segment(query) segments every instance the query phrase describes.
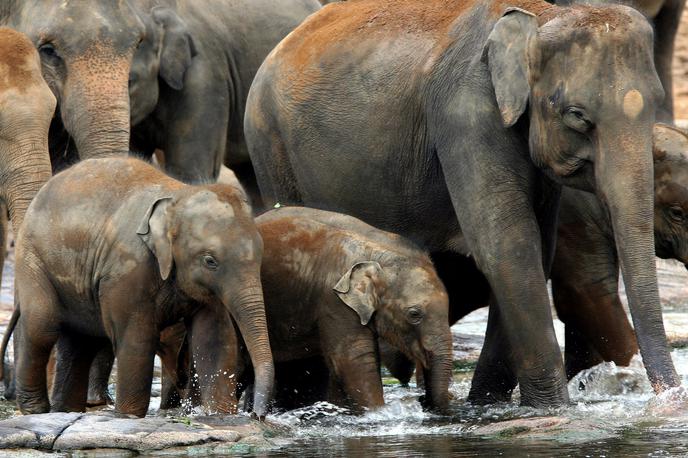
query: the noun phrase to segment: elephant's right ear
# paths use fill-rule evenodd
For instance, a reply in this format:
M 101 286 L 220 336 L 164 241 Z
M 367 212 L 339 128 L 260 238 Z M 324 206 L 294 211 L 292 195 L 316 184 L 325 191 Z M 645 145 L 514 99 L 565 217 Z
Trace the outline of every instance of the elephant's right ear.
M 159 73 L 163 80 L 171 87 L 176 90 L 181 90 L 184 85 L 184 77 L 196 52 L 192 38 L 185 24 L 173 10 L 167 7 L 158 6 L 151 10 L 152 17 L 157 24 L 163 27 L 164 33 L 160 58 L 160 64 Z
M 143 218 L 136 232 L 155 256 L 158 262 L 159 270 L 162 279 L 165 280 L 169 277 L 173 266 L 172 243 L 167 228 L 167 211 L 173 197 L 163 197 L 157 199 L 151 204 Z
M 338 297 L 348 306 L 358 313 L 362 325 L 367 325 L 375 311 L 378 299 L 376 289 L 377 284 L 383 268 L 376 262 L 370 261 L 355 263 L 350 270 L 346 272 L 336 284 L 334 290 Z
M 528 51 L 531 40 L 536 37 L 538 25 L 536 17 L 531 13 L 521 9 L 512 7 L 507 9 L 502 17 L 494 26 L 483 49 L 482 60 L 487 62 L 497 102 L 505 127 L 513 126 L 526 109 L 529 97 L 530 89 L 528 78 Z

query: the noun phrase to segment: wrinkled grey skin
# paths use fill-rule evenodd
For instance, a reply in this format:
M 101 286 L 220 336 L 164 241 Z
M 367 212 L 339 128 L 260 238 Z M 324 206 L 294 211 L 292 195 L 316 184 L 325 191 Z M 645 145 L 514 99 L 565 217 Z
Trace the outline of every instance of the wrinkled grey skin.
M 672 65 L 676 35 L 685 4 L 685 0 L 630 0 L 620 1 L 598 0 L 560 0 L 555 3 L 562 5 L 568 5 L 576 3 L 589 4 L 622 3 L 634 7 L 644 14 L 653 25 L 655 32 L 655 40 L 654 63 L 665 92 L 665 97 L 657 112 L 657 121 L 672 123 L 674 119 L 673 108 Z
M 288 207 L 270 211 L 258 217 L 256 223 L 264 243 L 264 254 L 261 272 L 271 346 L 276 367 L 275 407 L 286 410 L 325 400 L 351 408 L 358 413 L 384 405 L 376 338 L 381 338 L 419 365 L 426 377 L 425 406 L 439 412 L 446 412 L 449 405 L 449 386 L 452 375 L 452 346 L 447 314 L 448 304 L 446 292 L 427 255 L 400 236 L 376 229 L 350 216 L 308 208 Z M 165 354 L 173 355 L 172 361 L 187 360 L 176 356 L 180 345 L 180 335 L 170 332 L 161 344 Z M 250 361 L 237 363 L 237 377 L 243 386 L 251 382 Z M 162 405 L 167 405 L 171 396 L 168 385 L 162 394 Z M 312 371 L 313 364 L 324 366 L 318 379 Z M 163 367 L 163 374 L 175 373 Z
M 225 156 L 231 162 L 244 162 L 248 159 L 243 134 L 244 103 L 254 74 L 267 53 L 309 14 L 321 7 L 316 0 L 215 0 L 199 2 L 191 0 L 4 0 L 0 6 L 0 24 L 8 24 L 28 35 L 41 53 L 44 76 L 58 100 L 60 119 L 52 128 L 54 157 L 71 164 L 77 151 L 81 158 L 124 153 L 132 150 L 150 156 L 156 147 L 164 150 L 167 157 L 166 170 L 173 176 L 187 182 L 206 181 L 216 178 Z
M 4 264 L 8 225 L 8 211 L 15 229 L 21 227 L 27 207 L 40 188 L 51 176 L 50 160 L 48 152 L 48 128 L 55 109 L 56 101 L 42 77 L 39 57 L 32 44 L 23 34 L 7 28 L 0 27 L 0 280 L 2 276 L 1 270 Z M 6 396 L 11 396 L 13 391 L 11 384 L 13 377 L 0 369 L 0 377 L 5 376 Z
M 554 250 L 560 185 L 595 191 L 610 215 L 639 345 L 651 383 L 657 391 L 680 384 L 668 350 L 661 314 L 654 261 L 652 169 L 652 132 L 656 108 L 665 95 L 653 66 L 653 36 L 651 26 L 639 12 L 625 6 L 561 8 L 537 1 L 500 3 L 489 1 L 466 6 L 448 20 L 441 1 L 387 3 L 366 0 L 323 8 L 294 31 L 270 54 L 256 76 L 247 105 L 245 133 L 264 199 L 332 209 L 354 215 L 373 225 L 405 235 L 425 247 L 433 257 L 471 255 L 489 283 L 493 296 L 487 335 L 469 398 L 477 403 L 508 399 L 514 386 L 519 383 L 522 405 L 555 406 L 568 402 L 564 365 L 553 329 L 546 280 Z M 449 262 L 438 272 L 448 290 L 451 304 L 463 300 L 452 288 L 454 266 Z M 422 24 L 403 21 L 413 13 Z M 336 40 L 331 40 L 332 30 L 340 30 Z M 306 52 L 320 43 L 319 52 Z
M 235 358 L 223 344 L 225 331 L 235 320 L 257 370 L 256 414 L 263 418 L 272 387 L 273 366 L 265 319 L 260 273 L 262 243 L 251 215 L 251 209 L 235 188 L 222 185 L 186 186 L 145 163 L 131 157 L 87 160 L 54 177 L 35 198 L 18 235 L 16 284 L 21 313 L 18 324 L 20 334 L 16 376 L 17 403 L 24 414 L 85 409 L 89 367 L 97 351 L 111 343 L 119 365 L 115 410 L 140 416 L 146 415 L 149 400 L 154 358 L 161 329 L 184 319 L 192 344 L 194 361 L 198 370 L 204 407 L 214 412 L 236 412 L 236 406 L 227 387 L 230 382 L 227 362 Z M 58 355 L 51 407 L 46 389 L 46 365 L 52 346 L 57 343 Z M 210 347 L 217 350 L 212 361 L 204 357 Z
M 562 194 L 556 251 L 551 273 L 553 298 L 557 316 L 565 325 L 565 362 L 567 378 L 571 378 L 581 371 L 604 361 L 612 361 L 621 366 L 626 366 L 638 351 L 635 335 L 619 298 L 619 258 L 614 242 L 613 226 L 608 214 L 594 194 L 565 187 Z M 680 129 L 663 124 L 655 124 L 653 137 L 654 177 L 654 234 L 656 255 L 661 258 L 672 259 L 688 265 L 688 156 L 688 135 Z M 487 304 L 490 292 L 488 283 L 483 278 L 463 277 L 457 271 L 458 283 L 452 286 L 462 293 L 462 303 L 454 302 L 450 311 L 450 325 L 469 313 Z M 409 381 L 415 368 L 414 364 L 394 349 L 381 343 L 382 362 L 403 384 Z

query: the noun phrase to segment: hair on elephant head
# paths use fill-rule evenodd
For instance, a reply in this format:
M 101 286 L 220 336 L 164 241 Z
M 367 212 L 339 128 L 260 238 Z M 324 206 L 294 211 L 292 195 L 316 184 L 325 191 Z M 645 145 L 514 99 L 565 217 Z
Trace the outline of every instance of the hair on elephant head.
M 380 263 L 373 261 L 356 262 L 341 278 L 334 287 L 334 291 L 341 300 L 358 314 L 362 325 L 371 325 L 380 337 L 397 348 L 422 367 L 427 381 L 424 402 L 427 407 L 443 412 L 448 408 L 449 400 L 448 387 L 451 379 L 452 357 L 451 335 L 448 324 L 448 299 L 445 289 L 428 259 L 427 265 L 415 265 L 409 260 L 395 259 L 382 267 Z

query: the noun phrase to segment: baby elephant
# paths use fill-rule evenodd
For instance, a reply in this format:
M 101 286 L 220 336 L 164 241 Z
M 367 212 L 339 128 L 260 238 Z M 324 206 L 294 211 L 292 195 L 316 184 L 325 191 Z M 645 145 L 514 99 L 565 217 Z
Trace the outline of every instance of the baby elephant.
M 89 367 L 96 352 L 111 343 L 119 365 L 115 406 L 118 412 L 144 416 L 148 407 L 153 370 L 153 362 L 162 329 L 185 319 L 204 406 L 213 411 L 232 412 L 236 410 L 230 367 L 236 360 L 236 348 L 225 345 L 232 320 L 237 324 L 256 370 L 255 414 L 263 417 L 272 388 L 274 370 L 267 330 L 260 276 L 262 241 L 251 216 L 251 209 L 235 187 L 221 185 L 189 186 L 168 177 L 150 165 L 131 157 L 87 160 L 52 178 L 33 200 L 18 236 L 16 278 L 20 311 L 17 371 L 17 400 L 22 413 L 41 413 L 50 410 L 46 386 L 46 365 L 51 349 L 57 342 L 58 356 L 52 400 L 54 412 L 85 409 Z
M 276 367 L 276 407 L 296 408 L 295 397 L 300 397 L 303 403 L 327 399 L 332 402 L 347 405 L 357 412 L 384 405 L 377 340 L 379 336 L 421 365 L 427 377 L 425 403 L 434 410 L 446 411 L 449 401 L 448 387 L 452 376 L 452 342 L 448 321 L 448 297 L 429 257 L 419 249 L 401 237 L 372 227 L 353 217 L 308 208 L 288 207 L 267 212 L 256 219 L 264 244 L 262 275 L 270 342 Z M 317 396 L 304 399 L 307 391 Z M 245 378 L 240 367 L 237 376 Z

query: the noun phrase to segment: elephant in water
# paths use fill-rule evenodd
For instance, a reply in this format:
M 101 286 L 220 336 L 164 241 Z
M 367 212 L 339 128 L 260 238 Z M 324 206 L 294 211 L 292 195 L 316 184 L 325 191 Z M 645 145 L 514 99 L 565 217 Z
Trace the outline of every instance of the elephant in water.
M 289 409 L 327 400 L 359 412 L 379 407 L 384 404 L 377 345 L 378 336 L 422 367 L 426 381 L 425 406 L 435 411 L 446 412 L 449 406 L 449 387 L 452 377 L 452 341 L 448 323 L 448 301 L 445 289 L 435 271 L 428 255 L 400 236 L 376 229 L 350 216 L 310 208 L 286 207 L 267 212 L 255 220 L 264 243 L 264 254 L 261 272 L 270 342 L 276 367 L 275 408 Z M 179 329 L 169 328 L 162 338 L 163 373 L 176 383 L 163 383 L 161 407 L 171 408 L 188 391 L 188 367 L 175 368 L 177 361 L 188 362 Z M 253 383 L 250 363 L 239 359 L 235 373 L 242 387 Z
M 19 335 L 16 368 L 17 402 L 22 413 L 83 410 L 86 403 L 89 368 L 96 353 L 107 345 L 114 349 L 119 368 L 115 408 L 119 412 L 143 416 L 148 408 L 154 361 L 161 329 L 185 319 L 204 406 L 214 412 L 236 412 L 228 363 L 237 359 L 225 342 L 232 322 L 236 322 L 256 370 L 255 414 L 264 418 L 273 382 L 273 364 L 267 332 L 260 274 L 262 243 L 244 195 L 233 186 L 220 185 L 188 186 L 167 176 L 150 165 L 131 157 L 86 160 L 59 174 L 46 184 L 31 204 L 17 239 L 16 285 L 19 304 L 17 310 Z M 46 366 L 51 349 L 57 343 L 57 361 L 51 406 L 47 394 Z M 214 358 L 205 358 L 210 349 L 216 352 Z
M 561 7 L 537 0 L 442 1 L 438 0 L 365 0 L 329 5 L 307 19 L 272 51 L 257 74 L 247 101 L 245 133 L 263 197 L 269 203 L 300 204 L 349 213 L 375 226 L 406 236 L 430 252 L 447 289 L 451 308 L 464 298 L 451 284 L 459 282 L 452 257 L 465 260 L 469 254 L 490 286 L 492 298 L 486 339 L 468 399 L 481 403 L 507 399 L 518 382 L 523 405 L 550 406 L 568 403 L 565 367 L 554 332 L 546 282 L 555 248 L 557 214 L 562 185 L 595 192 L 610 216 L 639 346 L 652 385 L 657 392 L 680 384 L 668 348 L 661 313 L 654 260 L 653 215 L 652 137 L 656 110 L 665 96 L 653 62 L 653 29 L 644 16 L 633 8 L 618 5 Z
M 59 116 L 51 130 L 54 162 L 72 162 L 76 153 L 82 158 L 136 151 L 150 156 L 156 147 L 166 151 L 166 172 L 187 182 L 215 179 L 226 155 L 230 162 L 246 162 L 248 157 L 243 134 L 243 116 L 246 97 L 256 71 L 269 51 L 308 15 L 321 7 L 316 0 L 122 0 L 77 0 L 58 2 L 51 0 L 3 0 L 0 6 L 0 25 L 9 25 L 28 35 L 40 53 L 44 76 L 57 98 Z

